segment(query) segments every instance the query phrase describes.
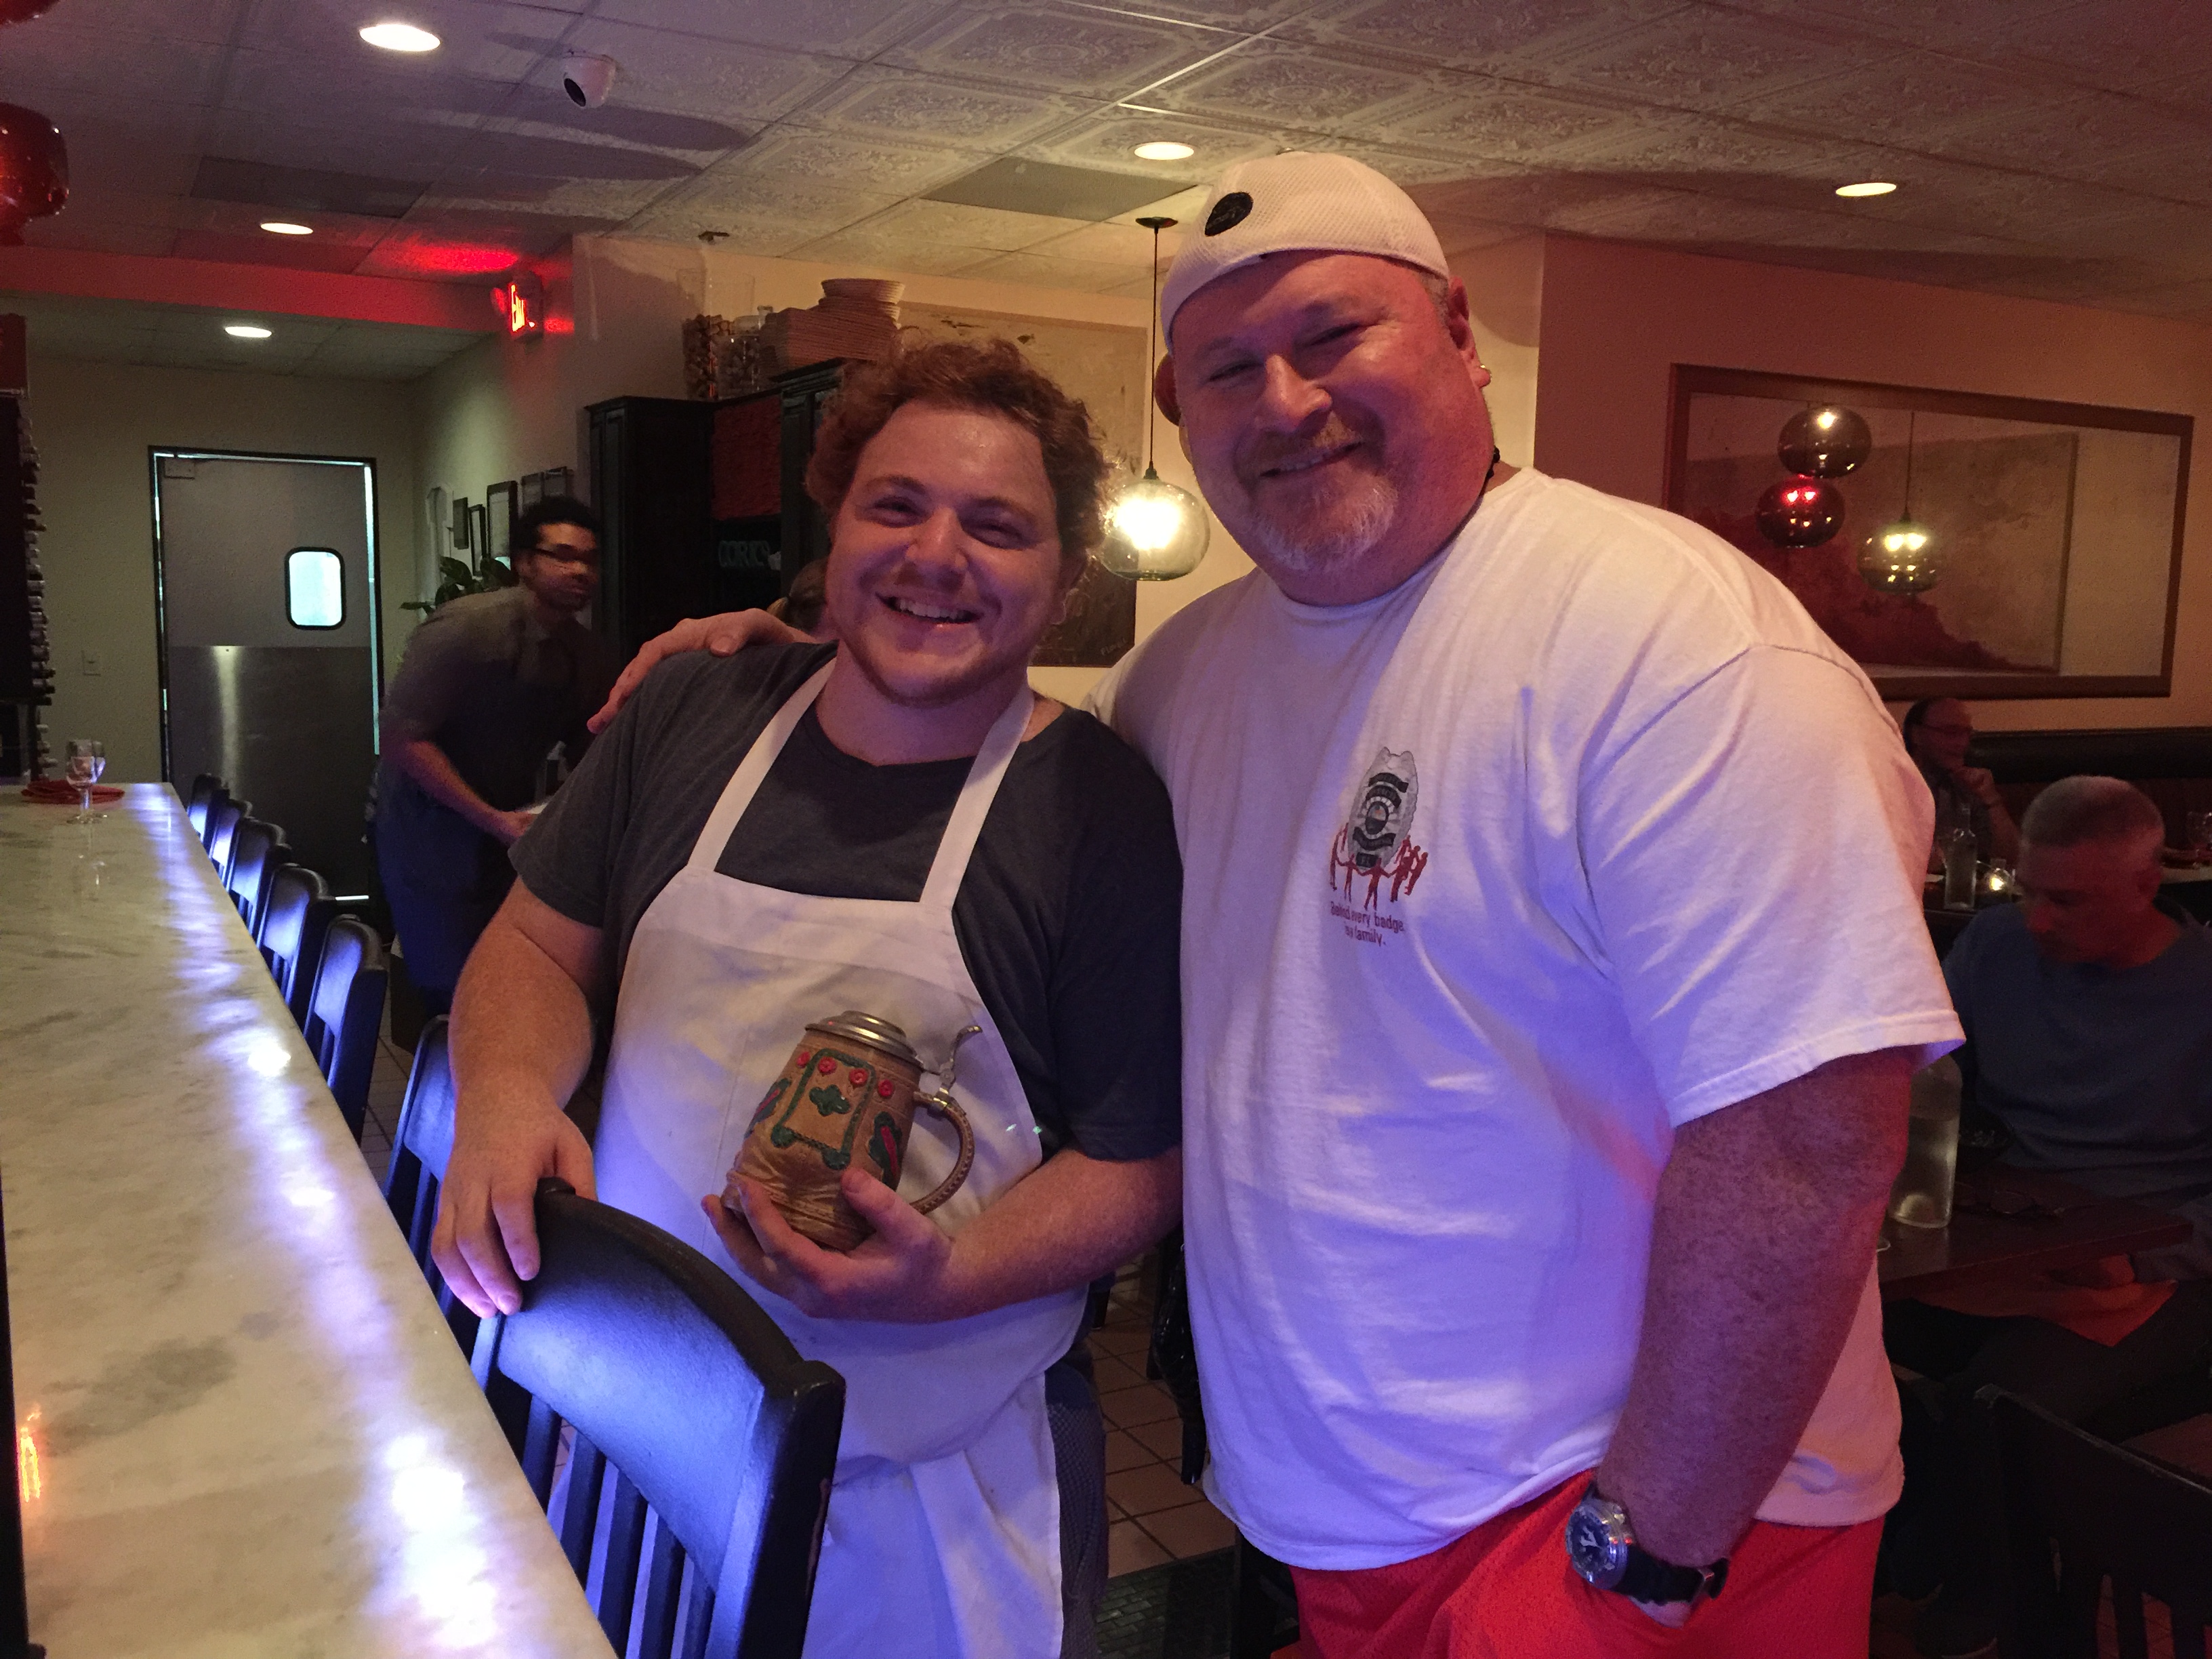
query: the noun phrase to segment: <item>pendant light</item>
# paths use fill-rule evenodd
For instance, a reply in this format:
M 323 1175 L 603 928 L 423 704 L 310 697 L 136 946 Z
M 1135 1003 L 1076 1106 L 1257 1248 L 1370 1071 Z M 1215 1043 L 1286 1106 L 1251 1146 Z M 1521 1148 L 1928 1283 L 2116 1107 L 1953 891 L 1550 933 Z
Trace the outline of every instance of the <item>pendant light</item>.
M 1172 218 L 1147 215 L 1135 222 L 1152 231 L 1152 309 L 1148 318 L 1146 465 L 1143 477 L 1126 486 L 1107 509 L 1107 535 L 1099 554 L 1100 562 L 1117 575 L 1140 580 L 1169 580 L 1186 575 L 1201 562 L 1211 535 L 1206 512 L 1188 493 L 1159 478 L 1151 456 L 1157 421 L 1157 402 L 1149 392 L 1151 373 L 1157 362 L 1156 329 L 1159 278 L 1158 240 L 1160 231 L 1177 222 Z
M 1809 404 L 1784 423 L 1777 443 L 1779 459 L 1793 472 L 1825 480 L 1847 476 L 1863 462 L 1872 447 L 1871 432 L 1865 419 L 1855 410 L 1835 404 Z
M 1909 416 L 1904 507 L 1900 518 L 1875 532 L 1862 546 L 1857 557 L 1858 573 L 1869 587 L 1885 593 L 1910 594 L 1924 591 L 1936 585 L 1941 575 L 1941 555 L 1931 531 L 1911 518 L 1911 495 L 1917 416 Z

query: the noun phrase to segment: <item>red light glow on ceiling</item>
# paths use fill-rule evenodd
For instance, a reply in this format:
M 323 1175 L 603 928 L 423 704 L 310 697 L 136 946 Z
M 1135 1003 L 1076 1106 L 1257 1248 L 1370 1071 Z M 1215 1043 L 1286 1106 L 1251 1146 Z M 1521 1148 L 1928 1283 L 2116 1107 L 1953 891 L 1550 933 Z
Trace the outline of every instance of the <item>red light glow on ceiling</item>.
M 496 276 L 513 270 L 518 258 L 513 250 L 480 244 L 414 240 L 403 243 L 395 239 L 386 239 L 372 254 L 373 268 L 380 274 L 421 276 L 435 279 Z

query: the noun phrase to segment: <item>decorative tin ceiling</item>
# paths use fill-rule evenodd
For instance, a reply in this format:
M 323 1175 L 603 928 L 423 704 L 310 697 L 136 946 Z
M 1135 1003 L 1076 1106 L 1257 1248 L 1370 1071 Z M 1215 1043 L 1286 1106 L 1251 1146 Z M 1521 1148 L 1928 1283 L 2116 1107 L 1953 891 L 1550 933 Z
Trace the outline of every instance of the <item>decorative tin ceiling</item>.
M 1542 228 L 2212 320 L 2212 4 L 2190 0 L 1151 0 L 1142 4 L 975 4 L 925 0 L 63 0 L 43 19 L 0 31 L 0 84 L 61 124 L 70 145 L 76 194 L 67 212 L 28 233 L 36 244 L 425 277 L 482 277 L 586 231 L 684 239 L 720 230 L 728 249 L 1143 295 L 1149 246 L 1127 207 L 1111 220 L 968 204 L 956 183 L 1008 158 L 1155 179 L 1171 214 L 1225 161 L 1295 146 L 1356 153 L 1412 188 L 1457 250 Z M 578 111 L 559 90 L 559 59 L 570 51 L 610 54 L 622 72 L 605 107 Z M 364 46 L 356 30 L 388 16 L 434 29 L 443 48 L 408 59 Z M 274 210 L 313 214 L 314 237 L 280 239 L 256 228 Z M 1868 177 L 1897 180 L 1894 196 L 1844 203 L 1832 187 Z M 1194 147 L 1188 161 L 1140 162 L 1133 145 L 1165 138 Z

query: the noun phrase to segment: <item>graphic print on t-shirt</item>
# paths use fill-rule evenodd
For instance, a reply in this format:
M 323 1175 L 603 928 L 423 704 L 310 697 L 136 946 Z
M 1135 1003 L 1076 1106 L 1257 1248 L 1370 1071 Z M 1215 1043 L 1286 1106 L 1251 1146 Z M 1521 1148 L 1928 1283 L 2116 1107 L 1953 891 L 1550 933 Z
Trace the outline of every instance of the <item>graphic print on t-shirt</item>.
M 1429 861 L 1427 854 L 1411 839 L 1419 798 L 1418 770 L 1413 751 L 1394 752 L 1386 746 L 1380 750 L 1347 804 L 1345 823 L 1338 830 L 1329 854 L 1329 890 L 1344 894 L 1344 900 L 1330 903 L 1330 910 L 1354 940 L 1381 945 L 1386 933 L 1403 932 L 1403 922 L 1381 910 L 1385 901 L 1394 908 L 1401 896 L 1410 896 Z

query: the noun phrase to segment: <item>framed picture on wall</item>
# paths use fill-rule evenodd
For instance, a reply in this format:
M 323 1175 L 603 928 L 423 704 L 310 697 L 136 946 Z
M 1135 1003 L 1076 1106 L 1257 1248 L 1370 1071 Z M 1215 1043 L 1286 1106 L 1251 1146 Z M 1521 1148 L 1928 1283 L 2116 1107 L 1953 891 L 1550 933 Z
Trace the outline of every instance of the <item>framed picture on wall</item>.
M 542 497 L 574 495 L 574 492 L 571 469 L 565 467 L 546 469 L 542 475 Z
M 505 561 L 510 558 L 514 521 L 518 514 L 518 486 L 514 481 L 488 486 L 486 492 L 487 539 L 484 550 L 487 557 Z
M 544 497 L 544 473 L 534 472 L 523 476 L 519 481 L 518 509 L 525 511 L 538 503 Z
M 1781 580 L 1889 700 L 2170 696 L 2192 419 L 2183 415 L 1675 364 L 1665 505 L 1722 536 Z
M 485 550 L 489 544 L 488 516 L 484 504 L 478 503 L 469 507 L 472 538 L 471 545 L 477 552 L 477 562 L 479 568 L 489 562 Z
M 468 552 L 472 549 L 471 532 L 472 520 L 471 505 L 465 497 L 454 497 L 452 502 L 452 533 L 453 548 L 458 552 Z

